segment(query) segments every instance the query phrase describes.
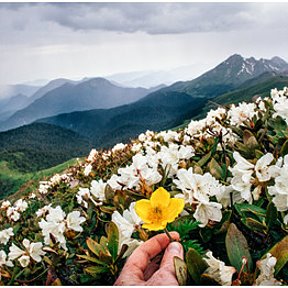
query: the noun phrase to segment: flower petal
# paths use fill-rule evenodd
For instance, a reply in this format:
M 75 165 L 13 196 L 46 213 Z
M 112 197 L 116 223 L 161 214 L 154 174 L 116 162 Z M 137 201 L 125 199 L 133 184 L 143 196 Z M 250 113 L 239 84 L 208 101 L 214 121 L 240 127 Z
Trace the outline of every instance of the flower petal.
M 155 223 L 146 223 L 142 225 L 142 227 L 151 231 L 155 231 L 162 230 L 166 227 L 167 223 L 168 222 L 162 223 L 164 222 L 160 223 L 162 222 L 159 222 Z
M 183 209 L 185 204 L 184 199 L 175 198 L 171 198 L 173 199 L 170 199 L 170 202 L 166 210 L 165 209 L 166 218 L 165 221 L 166 219 L 168 223 L 173 222 L 177 216 L 181 213 Z
M 142 199 L 142 200 L 137 201 L 135 205 L 135 210 L 139 217 L 146 223 L 150 223 L 151 222 L 150 218 L 151 212 L 152 207 L 150 201 L 146 199 Z
M 170 193 L 162 187 L 160 187 L 153 193 L 150 199 L 152 208 L 153 207 L 160 207 L 165 208 L 169 205 L 170 199 Z

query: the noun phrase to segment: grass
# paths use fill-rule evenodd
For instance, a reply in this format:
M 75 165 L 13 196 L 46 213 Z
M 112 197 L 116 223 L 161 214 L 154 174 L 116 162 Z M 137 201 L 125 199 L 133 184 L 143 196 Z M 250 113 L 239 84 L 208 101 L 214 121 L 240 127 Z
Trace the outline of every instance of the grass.
M 30 173 L 22 173 L 16 170 L 9 168 L 8 164 L 5 160 L 0 162 L 0 199 L 7 198 L 11 200 L 18 198 L 20 194 L 27 194 L 31 192 L 38 187 L 38 182 L 41 180 L 47 179 L 57 173 L 63 172 L 68 168 L 76 164 L 78 159 L 74 158 L 63 163 L 53 167 L 36 172 Z

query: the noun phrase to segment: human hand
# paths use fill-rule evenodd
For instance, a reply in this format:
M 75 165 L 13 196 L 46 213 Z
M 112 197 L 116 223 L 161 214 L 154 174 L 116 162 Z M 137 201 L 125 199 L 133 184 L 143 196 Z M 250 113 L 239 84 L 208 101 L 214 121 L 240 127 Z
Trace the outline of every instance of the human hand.
M 174 242 L 170 243 L 168 236 L 164 233 L 163 234 L 159 234 L 153 237 L 138 247 L 128 259 L 114 285 L 119 286 L 128 286 L 132 285 L 143 286 L 179 286 L 176 276 L 173 257 L 177 256 L 182 259 L 184 254 L 182 245 L 178 242 Z M 147 280 L 147 269 L 151 264 L 151 260 L 162 252 L 164 249 L 165 251 L 159 269 L 151 276 Z M 175 241 L 179 241 L 179 234 L 176 232 L 171 232 L 170 234 Z

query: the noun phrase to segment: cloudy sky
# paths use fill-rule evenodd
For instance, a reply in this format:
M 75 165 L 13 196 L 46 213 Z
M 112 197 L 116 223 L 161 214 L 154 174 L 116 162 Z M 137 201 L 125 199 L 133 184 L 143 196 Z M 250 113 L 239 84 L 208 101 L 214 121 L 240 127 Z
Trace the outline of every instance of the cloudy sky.
M 221 62 L 234 53 L 239 53 L 245 57 L 268 58 L 277 55 L 288 61 L 288 19 L 287 15 L 288 3 L 174 3 L 50 3 L 10 4 L 0 3 L 0 85 L 23 82 L 38 79 L 50 79 L 62 77 L 77 78 L 108 75 L 121 72 L 145 70 L 166 70 L 181 66 L 194 65 L 195 73 L 192 78 Z

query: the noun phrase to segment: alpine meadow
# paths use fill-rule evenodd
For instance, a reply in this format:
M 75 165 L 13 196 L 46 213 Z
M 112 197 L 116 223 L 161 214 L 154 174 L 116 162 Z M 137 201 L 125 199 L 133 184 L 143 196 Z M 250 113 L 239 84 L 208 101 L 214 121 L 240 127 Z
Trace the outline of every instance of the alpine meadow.
M 288 67 L 287 40 L 282 36 L 288 33 L 287 3 L 239 3 L 115 2 L 7 3 L 0 3 L 0 182 L 0 285 L 14 286 L 91 286 L 115 285 L 134 286 L 255 286 L 274 286 L 288 285 Z

